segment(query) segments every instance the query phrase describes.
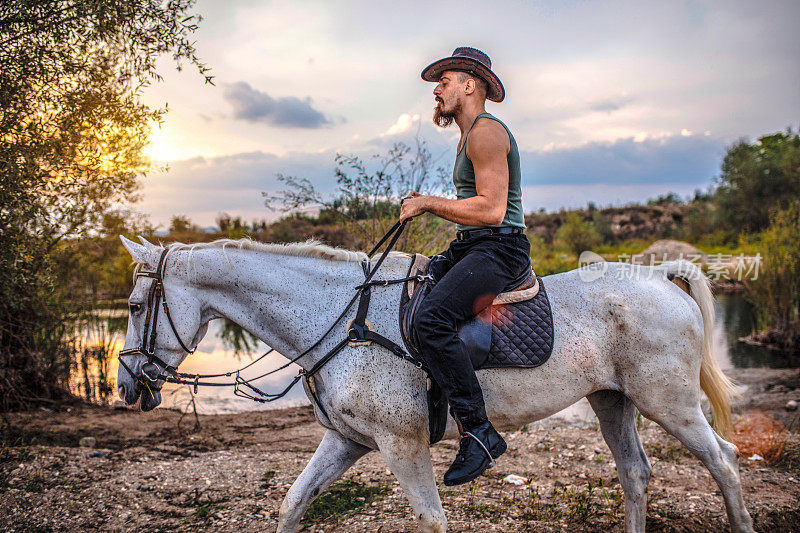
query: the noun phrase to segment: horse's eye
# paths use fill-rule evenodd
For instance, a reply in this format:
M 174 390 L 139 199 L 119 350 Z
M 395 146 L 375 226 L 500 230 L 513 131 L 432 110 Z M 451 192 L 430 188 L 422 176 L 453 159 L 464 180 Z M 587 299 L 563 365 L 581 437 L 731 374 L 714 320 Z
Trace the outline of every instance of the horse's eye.
M 131 314 L 135 314 L 139 312 L 141 309 L 141 304 L 137 303 L 130 303 L 129 306 L 129 310 Z

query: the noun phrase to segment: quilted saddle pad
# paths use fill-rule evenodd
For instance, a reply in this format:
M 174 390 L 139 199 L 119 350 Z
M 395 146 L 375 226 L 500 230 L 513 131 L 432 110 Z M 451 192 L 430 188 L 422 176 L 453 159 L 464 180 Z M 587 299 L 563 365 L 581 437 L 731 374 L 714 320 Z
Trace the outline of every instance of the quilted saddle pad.
M 544 284 L 539 276 L 539 292 L 532 299 L 521 302 L 501 305 L 492 305 L 479 315 L 472 324 L 476 323 L 485 330 L 491 327 L 491 343 L 487 354 L 483 349 L 477 354 L 471 349 L 474 369 L 510 367 L 536 367 L 547 361 L 551 354 L 554 341 L 553 317 Z

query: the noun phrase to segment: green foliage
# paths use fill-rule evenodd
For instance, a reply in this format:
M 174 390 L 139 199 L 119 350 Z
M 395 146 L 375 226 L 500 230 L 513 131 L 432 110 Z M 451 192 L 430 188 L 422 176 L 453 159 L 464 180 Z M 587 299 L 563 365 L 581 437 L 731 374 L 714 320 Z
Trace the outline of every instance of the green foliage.
M 285 184 L 285 189 L 276 193 L 262 192 L 268 209 L 286 212 L 300 210 L 319 209 L 317 221 L 339 226 L 354 237 L 354 246 L 367 250 L 398 220 L 401 199 L 411 191 L 427 194 L 447 194 L 450 190 L 451 184 L 443 167 L 433 169 L 434 161 L 424 141 L 418 138 L 414 149 L 402 143 L 397 143 L 385 154 L 375 154 L 367 162 L 357 156 L 337 154 L 335 174 L 338 186 L 337 194 L 327 198 L 308 179 L 279 175 L 278 180 Z M 397 249 L 426 253 L 436 253 L 445 248 L 452 235 L 453 224 L 434 216 L 420 216 L 409 224 L 397 245 Z M 296 234 L 276 233 L 283 241 L 296 240 Z
M 593 209 L 592 213 L 591 222 L 603 243 L 612 243 L 616 241 L 617 237 L 613 230 L 610 220 L 599 211 Z
M 696 198 L 696 199 L 688 205 L 683 217 L 682 224 L 676 234 L 677 238 L 691 242 L 696 242 L 708 234 L 715 228 L 720 228 L 720 223 L 719 212 L 715 202 L 707 198 Z M 722 238 L 729 237 L 733 233 L 727 232 Z
M 557 238 L 564 243 L 571 252 L 577 256 L 583 251 L 590 250 L 602 243 L 602 239 L 592 222 L 585 221 L 580 213 L 576 211 L 572 211 L 567 214 L 566 221 L 557 232 Z
M 760 137 L 757 142 L 751 144 L 741 141 L 729 148 L 723 161 L 721 174 L 715 196 L 720 208 L 722 221 L 735 233 L 745 230 L 755 232 L 765 229 L 770 223 L 770 213 L 777 209 L 785 209 L 794 201 L 800 198 L 800 135 L 789 130 L 785 133 L 777 133 Z
M 198 61 L 191 38 L 199 18 L 189 12 L 192 0 L 178 0 L 166 3 L 134 0 L 98 0 L 86 3 L 63 0 L 24 1 L 14 0 L 0 3 L 0 172 L 0 384 L 0 409 L 23 407 L 31 402 L 63 397 L 69 380 L 73 337 L 69 323 L 77 306 L 66 300 L 67 285 L 56 276 L 63 242 L 76 237 L 91 236 L 120 203 L 137 200 L 138 177 L 151 166 L 143 153 L 153 121 L 159 121 L 165 110 L 153 110 L 139 101 L 142 89 L 158 76 L 155 63 L 163 53 L 170 53 L 180 66 L 183 60 L 195 65 L 205 75 L 207 68 Z
M 785 209 L 774 213 L 770 225 L 761 237 L 761 249 L 765 259 L 757 279 L 748 281 L 749 295 L 759 312 L 760 317 L 759 324 L 762 329 L 770 329 L 774 334 L 776 343 L 788 351 L 800 351 L 800 245 L 800 200 Z
M 668 192 L 670 193 L 660 195 L 654 199 L 648 199 L 646 203 L 648 205 L 663 205 L 668 204 L 683 203 L 682 198 L 678 194 L 673 192 Z
M 528 237 L 531 244 L 531 254 L 534 271 L 539 275 L 543 276 L 567 271 L 577 267 L 577 256 L 573 256 L 571 253 L 558 243 L 549 243 L 543 238 L 533 234 L 528 233 Z
M 223 234 L 227 234 L 227 238 L 236 239 L 242 238 L 248 236 L 251 231 L 247 224 L 239 217 L 232 217 L 226 213 L 221 213 L 216 220 L 218 227 Z M 266 222 L 253 221 L 252 231 L 262 230 L 266 229 Z
M 336 520 L 344 516 L 360 511 L 372 503 L 381 500 L 388 491 L 388 487 L 384 484 L 368 485 L 360 481 L 348 480 L 331 486 L 309 507 L 304 516 L 304 523 L 319 523 L 331 519 Z
M 187 500 L 187 505 L 194 507 L 194 517 L 201 520 L 210 520 L 214 514 L 223 506 L 219 505 L 227 501 L 227 497 L 212 497 L 211 494 L 207 494 L 199 489 L 195 488 L 192 493 L 189 493 Z
M 624 497 L 621 490 L 604 488 L 602 480 L 589 481 L 585 487 L 563 485 L 558 483 L 549 490 L 540 488 L 531 480 L 524 489 L 512 492 L 510 496 L 502 496 L 497 504 L 476 504 L 468 497 L 465 509 L 469 516 L 480 518 L 495 516 L 506 516 L 511 513 L 525 523 L 544 521 L 550 523 L 557 521 L 566 522 L 594 530 L 615 525 L 622 520 Z
M 133 270 L 133 264 L 129 254 L 120 241 L 119 235 L 124 235 L 130 238 L 140 235 L 152 238 L 153 229 L 146 220 L 139 219 L 127 212 L 109 212 L 103 218 L 102 226 L 94 230 L 93 235 L 78 239 L 70 239 L 60 242 L 54 249 L 51 255 L 57 260 L 52 272 L 66 291 L 72 296 L 73 304 L 80 302 L 80 307 L 89 307 L 94 301 L 124 298 L 129 294 Z
M 220 338 L 228 349 L 232 351 L 236 357 L 254 352 L 258 344 L 258 338 L 253 335 L 234 322 L 227 319 L 222 319 L 223 321 L 220 333 Z

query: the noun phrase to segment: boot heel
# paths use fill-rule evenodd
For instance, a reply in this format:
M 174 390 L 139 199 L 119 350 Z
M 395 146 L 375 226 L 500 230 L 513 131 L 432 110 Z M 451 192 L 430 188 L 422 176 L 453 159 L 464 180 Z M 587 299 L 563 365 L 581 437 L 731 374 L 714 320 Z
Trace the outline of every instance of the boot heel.
M 490 449 L 490 454 L 493 459 L 497 459 L 499 457 L 507 451 L 507 443 L 502 439 L 500 442 Z

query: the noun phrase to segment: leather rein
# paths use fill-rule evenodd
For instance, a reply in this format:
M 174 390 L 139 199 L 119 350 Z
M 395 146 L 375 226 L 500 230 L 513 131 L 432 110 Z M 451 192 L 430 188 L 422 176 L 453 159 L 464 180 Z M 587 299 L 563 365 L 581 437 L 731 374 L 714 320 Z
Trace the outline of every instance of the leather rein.
M 155 271 L 138 271 L 135 275 L 134 284 L 140 277 L 153 278 L 153 282 L 149 290 L 144 328 L 139 347 L 121 350 L 118 356 L 119 362 L 135 380 L 152 393 L 161 389 L 160 381 L 193 386 L 196 394 L 199 386 L 234 387 L 234 394 L 257 402 L 266 403 L 279 399 L 286 395 L 300 379 L 305 378 L 306 384 L 329 361 L 346 346 L 352 343 L 376 343 L 386 348 L 394 354 L 422 369 L 426 370 L 423 363 L 409 354 L 399 345 L 370 329 L 365 320 L 370 300 L 371 287 L 401 283 L 414 279 L 421 281 L 421 276 L 413 276 L 392 280 L 371 280 L 396 243 L 407 223 L 398 221 L 380 240 L 367 255 L 367 259 L 362 264 L 366 280 L 356 287 L 356 293 L 345 308 L 326 331 L 308 348 L 278 368 L 246 380 L 240 376 L 240 372 L 250 367 L 274 351 L 272 348 L 245 366 L 233 371 L 216 374 L 194 374 L 178 372 L 177 368 L 167 364 L 155 354 L 155 346 L 160 304 L 175 337 L 183 350 L 191 355 L 197 348 L 190 349 L 181 339 L 170 313 L 165 291 L 164 280 L 167 259 L 173 248 L 166 248 L 162 251 Z M 347 335 L 308 370 L 301 369 L 285 389 L 277 393 L 264 392 L 251 383 L 286 368 L 311 352 L 328 336 L 354 305 L 357 300 L 359 302 L 356 316 L 348 327 Z M 136 374 L 122 357 L 138 355 L 148 358 Z M 369 258 L 389 239 L 388 245 L 373 268 L 370 268 Z M 209 382 L 200 380 L 220 377 L 233 377 L 233 382 Z M 308 385 L 308 390 L 319 408 L 327 416 L 312 387 Z

